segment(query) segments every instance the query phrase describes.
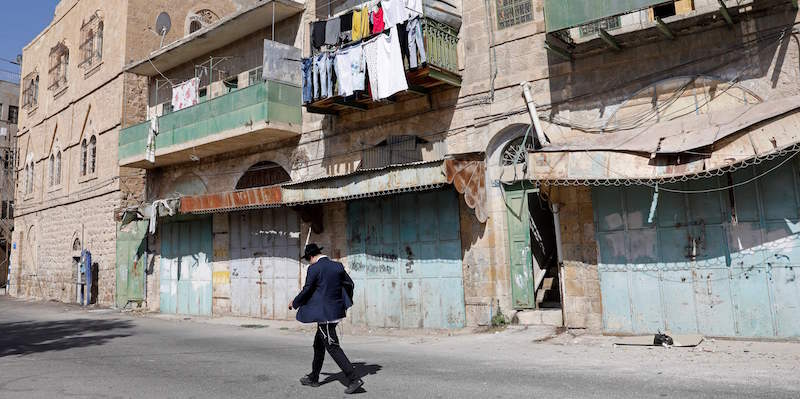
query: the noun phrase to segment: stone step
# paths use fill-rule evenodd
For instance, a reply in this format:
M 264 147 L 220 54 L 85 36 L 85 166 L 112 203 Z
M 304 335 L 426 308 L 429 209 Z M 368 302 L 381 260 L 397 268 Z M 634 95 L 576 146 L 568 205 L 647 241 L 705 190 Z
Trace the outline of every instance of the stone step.
M 535 310 L 526 310 L 518 311 L 514 317 L 516 324 L 525 325 L 542 325 L 559 327 L 563 325 L 562 313 L 561 309 L 537 309 Z

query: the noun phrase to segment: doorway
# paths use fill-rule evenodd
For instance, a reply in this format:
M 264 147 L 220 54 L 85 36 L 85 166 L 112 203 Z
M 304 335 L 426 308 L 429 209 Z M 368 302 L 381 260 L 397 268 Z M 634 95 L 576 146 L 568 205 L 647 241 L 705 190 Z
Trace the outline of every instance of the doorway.
M 561 299 L 558 271 L 559 267 L 555 225 L 552 207 L 548 197 L 538 189 L 523 183 L 518 183 L 504 187 L 505 191 L 509 240 L 509 257 L 512 292 L 512 304 L 515 309 L 561 308 Z

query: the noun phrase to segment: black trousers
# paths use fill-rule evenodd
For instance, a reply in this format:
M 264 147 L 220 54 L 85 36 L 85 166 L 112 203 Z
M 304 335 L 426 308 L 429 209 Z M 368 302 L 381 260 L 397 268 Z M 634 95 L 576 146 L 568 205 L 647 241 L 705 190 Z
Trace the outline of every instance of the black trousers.
M 331 323 L 327 324 L 318 324 L 313 346 L 314 350 L 314 354 L 311 377 L 318 379 L 322 368 L 326 350 L 334 360 L 343 372 L 348 380 L 351 381 L 355 379 L 354 369 L 352 365 L 339 344 L 339 339 L 336 332 L 337 323 Z

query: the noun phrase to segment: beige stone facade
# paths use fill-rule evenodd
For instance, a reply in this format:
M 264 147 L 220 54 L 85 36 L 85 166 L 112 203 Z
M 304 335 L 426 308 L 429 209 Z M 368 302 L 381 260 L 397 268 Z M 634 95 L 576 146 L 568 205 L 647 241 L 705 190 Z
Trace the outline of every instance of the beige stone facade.
M 714 76 L 719 84 L 735 82 L 739 91 L 763 100 L 797 95 L 797 47 L 781 45 L 779 39 L 758 41 L 754 38 L 797 20 L 788 5 L 738 20 L 731 31 L 721 24 L 704 25 L 681 40 L 668 41 L 652 30 L 646 39 L 626 41 L 624 51 L 611 51 L 597 38 L 577 50 L 574 61 L 564 61 L 545 49 L 544 1 L 532 0 L 532 20 L 511 28 L 498 29 L 495 2 L 463 0 L 458 58 L 463 81 L 460 88 L 446 89 L 362 112 L 354 111 L 335 116 L 303 113 L 303 137 L 216 156 L 196 162 L 156 169 L 148 177 L 148 199 L 165 198 L 187 179 L 197 181 L 208 194 L 232 191 L 245 170 L 260 161 L 272 161 L 284 168 L 295 182 L 356 172 L 363 152 L 393 135 L 415 135 L 429 141 L 445 142 L 448 155 L 484 152 L 487 165 L 487 207 L 490 217 L 486 223 L 480 223 L 461 199 L 460 214 L 464 290 L 467 325 L 486 324 L 497 307 L 513 315 L 506 204 L 501 183 L 534 179 L 538 167 L 557 172 L 560 165 L 548 158 L 544 164 L 532 157 L 528 171 L 499 165 L 505 145 L 523 135 L 530 120 L 519 83 L 532 82 L 534 99 L 542 116 L 547 113 L 543 128 L 554 143 L 580 142 L 585 136 L 583 126 L 604 123 L 610 110 L 634 113 L 642 101 L 628 101 L 642 91 L 655 86 L 671 95 L 677 91 L 664 82 L 687 76 Z M 602 330 L 602 306 L 598 270 L 599 256 L 590 186 L 543 186 L 552 204 L 558 204 L 563 255 L 563 306 L 568 327 Z M 228 213 L 214 215 L 214 314 L 230 313 L 230 283 Z M 346 236 L 347 208 L 343 201 L 322 205 L 325 231 L 310 238 L 328 248 L 331 255 L 348 265 Z M 270 38 L 265 30 L 226 47 L 220 54 L 237 55 L 241 60 L 231 66 L 232 74 L 243 74 L 259 65 L 263 39 Z M 310 55 L 308 22 L 315 20 L 315 4 L 307 2 L 307 9 L 300 17 L 279 25 L 277 41 L 303 48 L 303 55 Z M 166 73 L 184 76 L 202 57 Z M 148 278 L 148 292 L 157 293 L 158 276 Z M 712 104 L 721 111 L 733 105 L 722 100 Z M 157 311 L 159 301 L 151 295 L 147 306 Z M 709 49 L 733 49 L 717 55 Z M 697 89 L 708 95 L 705 82 Z M 303 223 L 300 231 L 306 232 L 310 225 Z M 702 2 L 695 2 L 698 9 L 707 6 Z
M 115 292 L 116 227 L 120 209 L 144 200 L 144 172 L 119 167 L 117 157 L 119 129 L 139 118 L 145 118 L 147 96 L 146 81 L 134 75 L 123 73 L 123 67 L 129 60 L 142 58 L 158 48 L 161 37 L 152 31 L 159 12 L 167 12 L 172 20 L 172 28 L 165 38 L 165 43 L 184 36 L 198 13 L 208 9 L 215 18 L 221 18 L 254 1 L 163 1 L 158 4 L 148 1 L 61 0 L 56 7 L 53 21 L 23 49 L 22 84 L 19 132 L 17 136 L 20 162 L 17 166 L 17 175 L 22 178 L 16 193 L 16 214 L 10 292 L 14 296 L 71 302 L 76 298 L 76 271 L 73 256 L 84 248 L 91 251 L 98 270 L 96 301 L 102 305 L 113 305 Z M 25 97 L 27 85 L 36 83 L 29 97 Z M 26 166 L 32 170 L 31 178 L 26 179 Z M 94 36 L 88 41 L 90 28 Z M 51 155 L 54 163 L 51 174 Z

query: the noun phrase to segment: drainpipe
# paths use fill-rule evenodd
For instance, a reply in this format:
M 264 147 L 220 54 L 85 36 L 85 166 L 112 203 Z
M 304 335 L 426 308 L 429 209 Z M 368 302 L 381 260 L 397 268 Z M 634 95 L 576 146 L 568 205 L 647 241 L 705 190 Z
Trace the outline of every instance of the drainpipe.
M 531 85 L 528 81 L 520 83 L 529 113 L 530 118 L 533 124 L 538 141 L 541 146 L 546 146 L 550 144 L 542 129 L 531 90 Z
M 558 274 L 559 278 L 559 287 L 561 300 L 562 318 L 563 327 L 568 327 L 567 314 L 565 307 L 566 302 L 565 291 L 565 283 L 564 279 L 565 273 L 564 268 L 563 257 L 562 240 L 560 230 L 560 219 L 559 215 L 560 207 L 558 203 L 554 203 L 551 207 L 552 207 L 553 216 L 555 228 L 555 237 L 557 253 L 557 257 L 559 270 Z

